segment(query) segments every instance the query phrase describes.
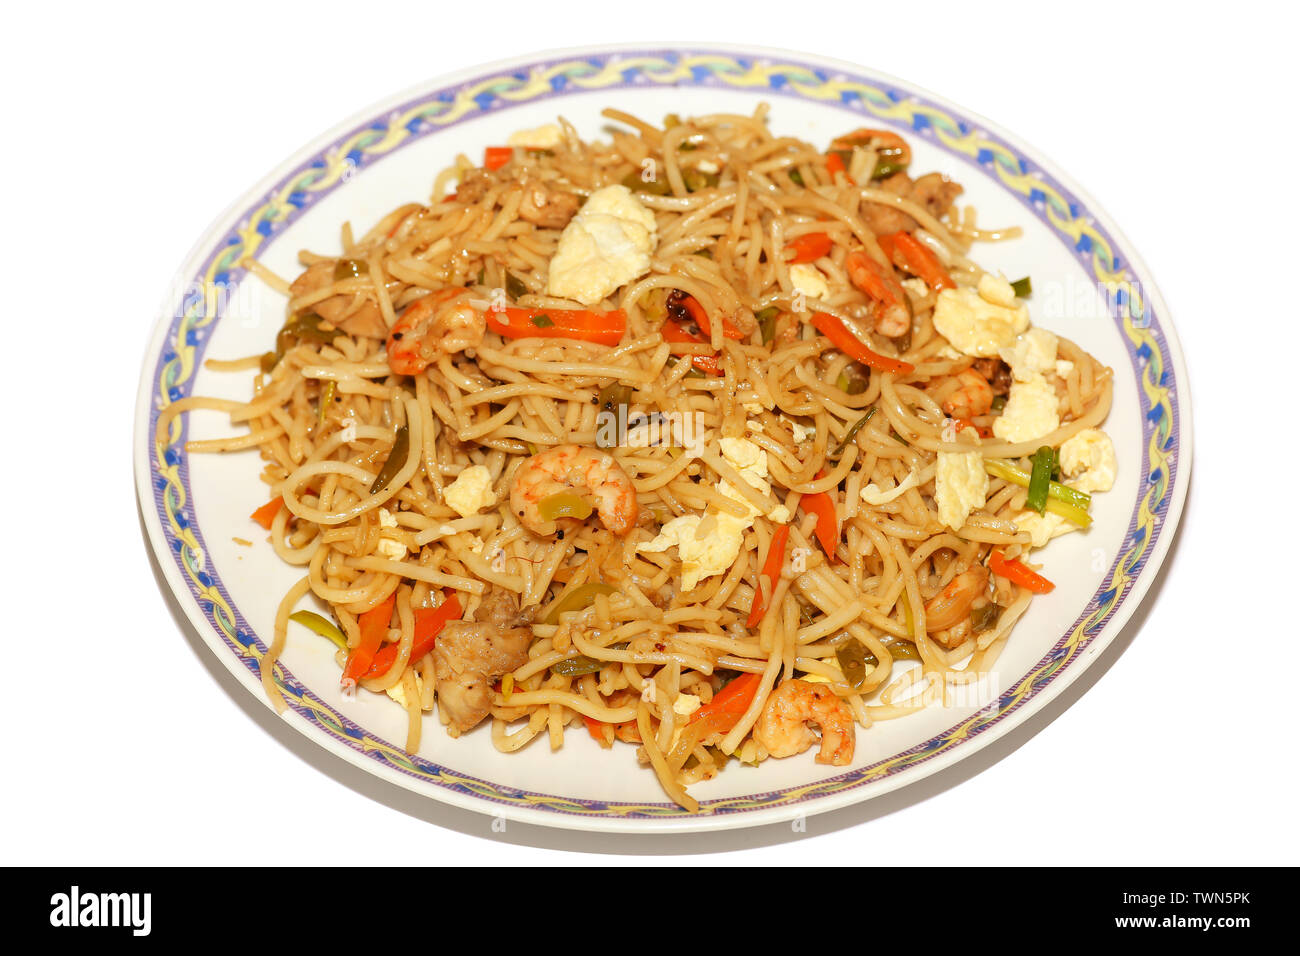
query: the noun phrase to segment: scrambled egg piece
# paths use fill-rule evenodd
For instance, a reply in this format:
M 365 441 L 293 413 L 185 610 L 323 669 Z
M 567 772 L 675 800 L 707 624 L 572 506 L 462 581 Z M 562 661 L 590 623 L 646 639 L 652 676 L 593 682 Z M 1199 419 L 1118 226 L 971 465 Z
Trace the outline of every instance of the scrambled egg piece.
M 446 487 L 443 497 L 446 503 L 463 517 L 468 517 L 475 514 L 481 509 L 496 504 L 496 499 L 489 470 L 483 465 L 473 465 L 463 470 L 451 484 Z
M 1018 304 L 1014 292 L 1005 280 L 986 274 L 980 279 L 977 289 L 964 288 L 946 289 L 939 294 L 933 314 L 933 326 L 962 354 L 979 357 L 996 357 L 1000 349 L 1011 345 L 1030 325 L 1028 310 L 1023 304 Z
M 673 704 L 673 709 L 675 713 L 681 716 L 689 716 L 701 707 L 701 700 L 698 696 L 686 693 L 679 693 Z
M 1077 526 L 1058 515 L 1048 511 L 1041 515 L 1031 510 L 1026 510 L 1015 516 L 1014 521 L 1019 530 L 1027 532 L 1031 535 L 1031 547 L 1041 548 L 1054 538 L 1077 529 Z
M 405 709 L 407 706 L 407 700 L 402 682 L 400 681 L 393 686 L 386 689 L 385 692 L 389 697 Z M 423 681 L 418 671 L 415 675 L 415 680 L 418 694 L 422 697 L 424 686 Z
M 935 495 L 940 521 L 954 530 L 960 530 L 970 512 L 985 505 L 988 489 L 989 479 L 984 467 L 984 457 L 979 451 L 954 453 L 938 452 L 935 477 L 936 489 Z
M 656 238 L 656 223 L 653 213 L 638 202 L 626 186 L 612 185 L 595 191 L 564 230 L 550 265 L 547 290 L 549 295 L 575 300 L 588 306 L 597 304 L 616 289 L 648 272 Z
M 375 549 L 382 555 L 392 560 L 403 560 L 407 554 L 407 548 L 402 542 L 388 538 L 381 537 Z M 396 529 L 399 525 L 394 515 L 385 508 L 381 507 L 378 511 L 379 524 L 381 528 L 389 528 Z
M 805 263 L 790 265 L 789 272 L 791 282 L 795 290 L 812 299 L 823 299 L 829 295 L 829 285 L 827 279 L 815 266 Z
M 1085 429 L 1062 444 L 1059 451 L 1062 471 L 1069 480 L 1069 486 L 1088 493 L 1109 491 L 1113 486 L 1116 478 L 1117 462 L 1114 446 L 1110 437 L 1098 429 Z
M 674 518 L 663 525 L 659 534 L 649 542 L 638 545 L 640 551 L 663 552 L 676 545 L 682 568 L 682 590 L 692 591 L 702 579 L 728 571 L 738 558 L 743 542 L 743 536 L 760 512 L 724 480 L 718 483 L 718 492 L 743 504 L 749 514 L 743 517 L 710 509 L 705 515 L 685 515 Z M 720 444 L 723 458 L 735 468 L 746 483 L 769 495 L 767 452 L 743 438 L 722 438 Z M 789 520 L 790 514 L 784 505 L 777 505 L 769 515 L 772 520 L 783 523 Z
M 535 149 L 549 149 L 559 145 L 563 142 L 563 132 L 557 124 L 546 124 L 533 129 L 521 130 L 511 133 L 507 139 L 507 145 Z
M 1001 415 L 994 420 L 992 430 L 996 437 L 1011 442 L 1029 441 L 1048 434 L 1058 428 L 1060 423 L 1056 393 L 1041 374 L 1036 374 L 1026 381 L 1015 381 L 1011 385 L 1006 406 Z
M 1056 370 L 1057 336 L 1044 329 L 1032 328 L 1018 336 L 1011 345 L 999 350 L 1000 357 L 1010 366 L 1013 378 L 1017 381 L 1030 381 L 1037 375 Z

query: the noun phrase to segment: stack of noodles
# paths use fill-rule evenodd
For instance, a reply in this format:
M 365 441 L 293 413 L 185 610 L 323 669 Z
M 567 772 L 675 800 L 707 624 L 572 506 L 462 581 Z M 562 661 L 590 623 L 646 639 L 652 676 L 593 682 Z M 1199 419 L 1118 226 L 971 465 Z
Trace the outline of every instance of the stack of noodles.
M 1111 404 L 1111 372 L 1071 342 L 1028 327 L 1024 287 L 987 274 L 967 257 L 972 242 L 1016 235 L 978 230 L 972 210 L 953 205 L 962 188 L 937 174 L 912 177 L 910 145 L 886 130 L 855 130 L 823 149 L 769 132 L 765 106 L 752 115 L 668 116 L 662 129 L 613 109 L 607 142 L 584 142 L 567 122 L 524 132 L 438 175 L 430 202 L 395 208 L 359 237 L 344 223 L 341 255 L 300 254 L 305 271 L 290 284 L 253 260 L 244 264 L 288 297 L 288 320 L 268 355 L 207 365 L 223 371 L 257 370 L 250 402 L 183 398 L 161 414 L 158 441 L 171 442 L 181 411 L 219 409 L 248 433 L 188 443 L 191 453 L 258 449 L 272 500 L 256 512 L 278 557 L 304 572 L 281 602 L 261 671 L 267 695 L 283 709 L 274 669 L 295 620 L 336 643 L 344 687 L 390 694 L 408 713 L 407 750 L 418 750 L 424 714 L 437 713 L 453 738 L 486 720 L 496 748 L 515 752 L 543 734 L 557 750 L 569 728 L 636 755 L 681 806 L 698 809 L 685 786 L 715 776 L 733 757 L 750 764 L 818 747 L 819 762 L 849 765 L 858 729 L 932 705 L 988 672 L 1032 597 L 1052 586 L 1020 558 L 1055 535 L 1088 524 L 1087 477 L 1114 460 L 1100 425 Z

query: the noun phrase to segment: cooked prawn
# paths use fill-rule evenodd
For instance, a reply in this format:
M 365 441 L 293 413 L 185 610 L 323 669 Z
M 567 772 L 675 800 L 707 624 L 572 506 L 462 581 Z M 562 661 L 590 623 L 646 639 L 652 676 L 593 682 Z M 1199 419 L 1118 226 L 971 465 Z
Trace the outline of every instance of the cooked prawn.
M 864 250 L 859 249 L 848 254 L 845 265 L 848 276 L 855 286 L 869 296 L 873 303 L 872 312 L 875 332 L 894 339 L 907 333 L 911 330 L 912 315 L 910 305 L 903 287 L 890 267 L 881 265 Z
M 943 401 L 941 407 L 946 414 L 954 418 L 967 419 L 986 414 L 991 410 L 994 394 L 989 382 L 981 373 L 972 368 L 967 368 L 955 376 L 960 387 Z
M 464 288 L 450 287 L 429 294 L 410 304 L 398 319 L 388 336 L 387 351 L 390 367 L 400 375 L 419 375 L 441 354 L 452 354 L 481 344 L 486 328 L 486 316 L 469 302 L 470 292 Z
M 754 728 L 754 739 L 774 757 L 787 757 L 806 751 L 818 738 L 808 724 L 817 724 L 821 731 L 821 745 L 815 761 L 842 767 L 852 761 L 855 747 L 855 733 L 852 713 L 847 705 L 826 686 L 791 678 L 779 685 L 770 696 Z
M 983 565 L 976 564 L 952 578 L 939 594 L 932 598 L 925 604 L 927 632 L 945 631 L 954 627 L 969 616 L 975 601 L 983 594 L 988 582 L 988 571 Z
M 596 500 L 596 509 L 604 526 L 618 536 L 626 536 L 636 524 L 639 510 L 635 488 L 627 474 L 612 456 L 607 453 L 573 444 L 554 447 L 533 456 L 517 471 L 510 493 L 511 508 L 526 528 L 538 535 L 551 536 L 560 528 L 575 528 L 583 522 L 575 517 L 543 518 L 539 507 L 544 500 L 567 492 L 593 496 Z

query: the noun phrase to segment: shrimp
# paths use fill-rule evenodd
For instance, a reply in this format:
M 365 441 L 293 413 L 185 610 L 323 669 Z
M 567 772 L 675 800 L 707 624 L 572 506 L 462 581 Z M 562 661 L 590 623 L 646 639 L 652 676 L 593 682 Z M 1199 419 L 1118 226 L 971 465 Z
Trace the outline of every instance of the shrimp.
M 808 724 L 817 724 L 821 730 L 821 746 L 816 758 L 817 763 L 845 766 L 852 761 L 855 747 L 855 733 L 852 713 L 847 705 L 826 686 L 792 678 L 776 688 L 766 703 L 754 729 L 754 739 L 766 749 L 771 756 L 780 758 L 802 753 L 818 740 Z
M 441 354 L 451 354 L 475 347 L 481 342 L 486 330 L 486 319 L 484 313 L 469 303 L 469 290 L 458 287 L 449 287 L 427 295 L 410 304 L 398 319 L 388 336 L 387 350 L 389 365 L 395 373 L 403 375 L 418 375 Z
M 986 414 L 991 410 L 994 394 L 989 382 L 982 374 L 972 368 L 968 368 L 955 375 L 960 387 L 943 401 L 941 407 L 946 414 L 954 418 L 967 419 Z
M 378 306 L 375 301 L 359 293 L 333 295 L 313 304 L 310 308 L 322 318 L 348 335 L 373 338 L 383 338 L 388 335 L 388 330 Z M 290 294 L 295 299 L 326 288 L 334 284 L 335 261 L 323 261 L 314 264 L 302 273 L 290 286 Z
M 892 338 L 896 338 L 910 332 L 912 317 L 910 305 L 903 287 L 890 267 L 881 265 L 864 250 L 850 252 L 844 265 L 853 284 L 873 300 L 872 314 L 875 332 Z
M 595 496 L 597 512 L 604 526 L 617 536 L 626 536 L 637 523 L 639 509 L 635 489 L 628 475 L 610 454 L 568 443 L 531 456 L 516 473 L 510 494 L 510 507 L 527 529 L 541 536 L 554 535 L 559 528 L 572 529 L 581 525 L 582 520 L 575 517 L 544 518 L 539 509 L 543 501 L 556 495 L 572 492 Z
M 926 628 L 928 632 L 948 631 L 967 618 L 975 602 L 983 593 L 988 583 L 988 571 L 983 565 L 975 564 L 952 579 L 939 594 L 932 598 L 925 604 Z

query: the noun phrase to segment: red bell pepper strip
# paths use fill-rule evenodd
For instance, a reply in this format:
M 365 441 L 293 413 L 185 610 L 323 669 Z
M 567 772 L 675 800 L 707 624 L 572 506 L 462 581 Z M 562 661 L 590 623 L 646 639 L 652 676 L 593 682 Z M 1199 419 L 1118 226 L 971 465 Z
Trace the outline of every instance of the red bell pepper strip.
M 734 679 L 719 691 L 710 702 L 697 709 L 688 719 L 688 724 L 701 720 L 709 720 L 714 731 L 725 733 L 733 729 L 752 702 L 761 682 L 761 676 L 753 673 L 744 673 Z
M 880 371 L 901 374 L 908 374 L 914 370 L 914 366 L 909 363 L 878 354 L 869 348 L 843 325 L 842 321 L 828 313 L 818 312 L 813 314 L 812 321 L 815 328 L 830 339 L 835 347 L 857 361 Z
M 811 232 L 801 236 L 797 236 L 785 244 L 785 253 L 791 257 L 785 261 L 787 265 L 797 265 L 802 262 L 812 262 L 830 253 L 832 244 L 831 237 L 822 232 Z
M 449 621 L 458 620 L 463 612 L 455 592 L 445 593 L 445 600 L 436 608 L 418 608 L 414 610 L 414 632 L 411 652 L 407 662 L 417 661 L 433 650 L 438 635 Z M 399 644 L 394 642 L 385 645 L 376 652 L 369 667 L 361 677 L 368 678 L 383 676 L 389 671 L 398 655 Z
M 900 231 L 879 237 L 878 242 L 888 258 L 908 272 L 918 277 L 936 292 L 956 288 L 956 284 L 933 252 L 907 231 Z
M 808 513 L 816 515 L 817 519 L 814 533 L 827 556 L 832 562 L 836 561 L 836 551 L 839 540 L 839 530 L 835 506 L 829 494 L 824 492 L 801 496 L 800 505 Z M 824 477 L 824 469 L 817 474 L 818 479 Z
M 493 331 L 505 337 L 514 339 L 539 337 L 577 339 L 608 346 L 618 346 L 626 330 L 626 314 L 621 310 L 604 311 L 553 309 L 532 309 L 508 307 L 501 311 L 489 310 L 486 315 L 487 326 Z
M 282 496 L 278 496 L 257 509 L 250 516 L 251 520 L 255 521 L 267 530 L 271 530 L 274 519 L 284 505 Z
M 484 167 L 489 170 L 495 170 L 501 168 L 509 162 L 513 155 L 513 147 L 507 146 L 490 146 L 485 148 Z
M 345 665 L 341 682 L 344 688 L 352 688 L 360 678 L 368 672 L 388 628 L 397 594 L 393 592 L 379 605 L 363 613 L 359 619 L 360 639 L 357 646 L 353 647 Z
M 786 545 L 790 529 L 788 525 L 783 524 L 776 529 L 760 574 L 769 581 L 768 596 L 772 593 L 780 576 L 782 565 L 784 561 Z M 757 627 L 766 613 L 768 600 L 761 587 L 756 590 L 746 625 L 750 628 Z
M 1002 549 L 992 549 L 989 560 L 989 567 L 992 572 L 1036 594 L 1047 594 L 1055 588 L 1054 583 L 1030 569 L 1018 560 L 1006 558 Z

